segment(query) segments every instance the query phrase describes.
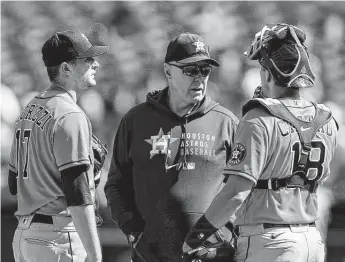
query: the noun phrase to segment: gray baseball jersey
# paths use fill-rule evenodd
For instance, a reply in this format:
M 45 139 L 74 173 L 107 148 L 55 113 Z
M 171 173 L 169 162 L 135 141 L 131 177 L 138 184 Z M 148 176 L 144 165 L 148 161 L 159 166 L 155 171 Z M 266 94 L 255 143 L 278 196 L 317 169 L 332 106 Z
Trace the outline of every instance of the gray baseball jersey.
M 68 93 L 58 87 L 51 87 L 30 101 L 17 120 L 15 124 L 15 129 L 9 163 L 9 167 L 13 172 L 17 173 L 17 185 L 18 209 L 15 215 L 27 215 L 35 212 L 50 215 L 58 214 L 63 215 L 69 215 L 66 202 L 63 191 L 60 171 L 75 166 L 84 164 L 89 166 L 93 166 L 93 155 L 91 146 L 92 132 L 90 121 L 82 110 Z M 94 195 L 95 190 L 94 186 L 92 168 L 89 168 L 87 172 L 89 177 L 91 191 Z
M 248 112 L 239 124 L 235 138 L 235 145 L 226 172 L 248 178 L 255 183 L 259 179 L 284 178 L 291 176 L 297 166 L 301 151 L 301 143 L 297 131 L 288 123 L 271 115 L 265 110 L 261 108 L 256 108 Z M 281 224 L 306 223 L 314 222 L 318 219 L 316 194 L 299 188 L 281 188 L 277 191 L 256 189 L 253 190 L 236 214 L 235 225 L 267 223 Z M 333 119 L 319 129 L 312 141 L 312 149 L 307 164 L 307 176 L 309 180 L 314 180 L 321 183 L 327 179 L 330 174 L 330 165 L 337 143 L 337 127 Z M 315 113 L 315 108 L 311 103 L 305 100 L 281 100 L 294 115 L 305 121 L 310 121 Z M 317 106 L 323 109 L 330 110 L 323 105 L 319 104 Z M 273 98 L 267 101 L 277 102 Z

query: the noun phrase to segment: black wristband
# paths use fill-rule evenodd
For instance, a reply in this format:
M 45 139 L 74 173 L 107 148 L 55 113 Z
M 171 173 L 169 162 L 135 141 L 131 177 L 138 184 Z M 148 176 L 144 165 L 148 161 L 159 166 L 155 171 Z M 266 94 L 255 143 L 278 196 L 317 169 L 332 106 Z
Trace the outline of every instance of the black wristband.
M 215 233 L 215 232 L 219 230 L 213 226 L 207 219 L 204 214 L 197 222 L 189 232 L 187 236 L 185 241 L 190 247 L 194 249 L 201 246 L 211 235 Z

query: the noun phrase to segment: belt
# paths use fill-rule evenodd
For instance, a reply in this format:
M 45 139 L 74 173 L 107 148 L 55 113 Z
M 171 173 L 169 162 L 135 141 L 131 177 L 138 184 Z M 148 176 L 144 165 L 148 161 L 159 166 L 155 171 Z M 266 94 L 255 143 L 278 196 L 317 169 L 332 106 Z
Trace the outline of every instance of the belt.
M 32 223 L 36 222 L 37 223 L 53 224 L 53 221 L 52 216 L 40 214 L 35 214 L 32 220 Z
M 303 189 L 309 190 L 311 193 L 315 193 L 316 189 L 317 189 L 318 185 L 315 181 L 305 180 L 307 178 L 301 177 L 298 175 L 292 175 L 292 176 L 285 178 L 277 179 L 277 178 L 265 180 L 259 180 L 258 179 L 257 184 L 254 188 L 259 189 L 271 189 L 275 191 L 281 188 L 287 187 L 288 188 L 294 188 L 299 187 Z
M 313 223 L 297 224 L 279 224 L 263 223 L 263 225 L 264 229 L 273 228 L 287 227 L 294 226 L 308 226 L 315 227 L 316 225 L 314 221 Z

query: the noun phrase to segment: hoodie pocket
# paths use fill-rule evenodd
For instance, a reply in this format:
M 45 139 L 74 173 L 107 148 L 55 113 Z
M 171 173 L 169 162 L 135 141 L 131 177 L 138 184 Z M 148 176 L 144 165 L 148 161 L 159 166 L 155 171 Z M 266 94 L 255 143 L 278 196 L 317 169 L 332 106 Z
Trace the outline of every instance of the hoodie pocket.
M 161 237 L 165 230 L 164 223 L 164 221 L 161 216 L 157 214 L 153 214 L 147 219 L 146 220 L 146 225 L 143 234 L 144 235 L 147 242 L 149 243 L 153 243 L 158 241 Z

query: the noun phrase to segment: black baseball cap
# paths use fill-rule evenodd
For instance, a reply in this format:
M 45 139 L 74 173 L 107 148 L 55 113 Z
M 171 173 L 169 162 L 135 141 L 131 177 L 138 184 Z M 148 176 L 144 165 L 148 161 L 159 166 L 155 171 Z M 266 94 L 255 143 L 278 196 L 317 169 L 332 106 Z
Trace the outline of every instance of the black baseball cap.
M 165 58 L 165 62 L 168 63 L 174 61 L 184 64 L 194 63 L 200 61 L 205 61 L 212 65 L 216 66 L 220 66 L 219 62 L 211 58 L 209 52 L 209 48 L 204 41 L 199 35 L 190 33 L 182 33 L 170 42 L 168 46 L 167 51 Z
M 69 61 L 73 59 L 80 58 L 94 57 L 103 54 L 110 48 L 105 45 L 92 45 L 88 39 L 84 34 L 79 31 L 75 30 L 68 30 L 66 31 L 58 32 L 56 33 L 46 41 L 42 48 L 42 58 L 46 67 L 50 67 L 59 65 L 63 62 Z

